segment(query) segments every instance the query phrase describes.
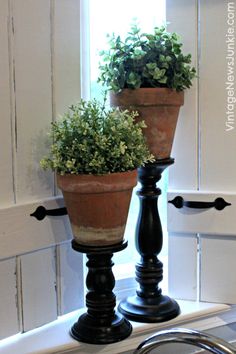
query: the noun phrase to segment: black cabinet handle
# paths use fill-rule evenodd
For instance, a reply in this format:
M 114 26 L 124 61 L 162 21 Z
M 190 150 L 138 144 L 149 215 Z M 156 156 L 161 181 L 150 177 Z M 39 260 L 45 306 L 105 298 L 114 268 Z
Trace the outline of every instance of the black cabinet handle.
M 47 216 L 58 216 L 67 215 L 67 209 L 64 207 L 56 209 L 47 210 L 44 206 L 40 206 L 31 214 L 29 215 L 34 217 L 38 220 L 42 220 Z
M 227 202 L 222 198 L 221 197 L 214 199 L 216 200 L 212 202 L 194 201 L 185 201 L 181 196 L 177 196 L 172 200 L 167 202 L 174 205 L 175 207 L 180 209 L 181 208 L 185 207 L 197 209 L 202 209 L 213 208 L 213 207 L 218 210 L 223 210 L 226 206 L 230 206 L 232 204 Z

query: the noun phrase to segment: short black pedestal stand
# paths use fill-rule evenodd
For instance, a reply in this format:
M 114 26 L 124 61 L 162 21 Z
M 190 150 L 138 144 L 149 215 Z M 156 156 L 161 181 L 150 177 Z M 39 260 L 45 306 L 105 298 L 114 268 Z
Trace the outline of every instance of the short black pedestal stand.
M 163 278 L 163 264 L 158 260 L 157 255 L 161 252 L 163 239 L 161 223 L 158 211 L 157 200 L 162 191 L 156 187 L 156 183 L 161 179 L 162 172 L 169 166 L 174 163 L 174 159 L 170 158 L 157 161 L 144 167 L 139 168 L 138 173 L 139 180 L 142 186 L 137 194 L 140 200 L 140 209 L 136 229 L 136 247 L 141 257 L 140 262 L 136 264 L 136 280 L 140 284 L 135 296 L 129 297 L 121 302 L 119 306 L 119 311 L 127 318 L 134 321 L 143 322 L 161 322 L 169 320 L 176 317 L 180 312 L 180 308 L 176 301 L 167 296 L 162 295 L 162 292 L 158 285 Z
M 74 339 L 84 342 L 94 344 L 107 344 L 121 341 L 130 335 L 132 331 L 132 325 L 121 314 L 115 311 L 116 301 L 115 295 L 112 291 L 115 285 L 115 279 L 112 270 L 113 262 L 111 260 L 114 252 L 120 251 L 127 247 L 127 241 L 121 244 L 103 247 L 88 247 L 80 245 L 73 240 L 72 243 L 72 248 L 79 252 L 86 253 L 88 258 L 87 266 L 88 270 L 86 281 L 88 292 L 86 296 L 86 300 L 87 312 L 80 316 L 78 320 L 71 329 L 71 334 Z

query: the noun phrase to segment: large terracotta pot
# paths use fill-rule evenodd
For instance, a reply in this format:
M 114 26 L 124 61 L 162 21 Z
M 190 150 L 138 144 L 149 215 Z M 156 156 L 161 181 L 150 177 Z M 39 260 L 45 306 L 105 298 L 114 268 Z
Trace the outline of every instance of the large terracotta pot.
M 134 110 L 139 112 L 139 116 L 136 120 L 144 120 L 146 124 L 147 128 L 145 128 L 143 132 L 146 137 L 148 146 L 150 151 L 155 157 L 157 159 L 164 159 L 170 157 L 179 112 L 180 106 L 184 104 L 184 94 L 185 93 L 166 88 L 142 88 L 134 90 L 128 89 L 123 90 L 117 94 L 110 92 L 110 102 L 111 106 L 116 106 L 125 109 Z
M 71 224 L 74 237 L 77 243 L 88 246 L 102 246 L 111 245 L 119 243 L 123 240 L 124 232 L 128 214 L 129 206 L 133 188 L 137 182 L 137 170 L 127 172 L 107 174 L 108 175 L 57 175 L 58 186 L 62 190 L 66 206 Z

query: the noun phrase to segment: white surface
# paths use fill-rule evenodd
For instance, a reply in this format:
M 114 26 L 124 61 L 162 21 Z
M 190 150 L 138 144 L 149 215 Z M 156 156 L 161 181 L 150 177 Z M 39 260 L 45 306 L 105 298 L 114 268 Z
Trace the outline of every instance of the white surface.
M 227 92 L 226 88 L 227 74 L 227 38 L 226 36 L 229 25 L 227 23 L 227 1 L 216 1 L 206 0 L 201 2 L 201 8 L 200 12 L 201 20 L 201 35 L 200 39 L 201 45 L 200 80 L 200 91 L 199 91 L 201 123 L 201 190 L 213 191 L 222 190 L 231 192 L 236 190 L 236 161 L 235 157 L 236 145 L 236 125 L 233 130 L 227 132 L 225 128 L 227 105 Z M 235 77 L 235 64 L 233 72 Z M 234 33 L 235 31 L 235 21 L 234 23 Z M 234 114 L 236 113 L 234 107 Z
M 64 200 L 60 197 L 57 198 L 52 198 L 44 200 L 40 200 L 29 203 L 17 205 L 7 208 L 0 209 L 0 245 L 1 243 L 0 252 L 0 259 L 9 257 L 51 246 L 71 239 L 72 237 L 71 229 L 67 215 L 58 217 L 45 217 L 45 219 L 40 221 L 29 215 L 34 212 L 39 205 L 43 206 L 47 209 L 54 209 L 64 207 Z
M 185 90 L 185 99 L 184 106 L 181 108 L 171 155 L 175 158 L 175 163 L 168 168 L 169 176 L 169 183 L 168 187 L 174 189 L 183 189 L 197 190 L 199 183 L 198 168 L 199 160 L 198 162 L 199 139 L 198 130 L 199 122 L 198 99 L 198 86 L 199 82 L 196 78 L 190 90 Z M 197 297 L 197 282 L 196 271 L 197 267 L 196 244 L 196 238 L 195 234 L 185 236 L 182 233 L 178 236 L 179 229 L 174 225 L 170 228 L 170 221 L 178 225 L 179 221 L 179 216 L 176 212 L 171 220 L 170 206 L 168 206 L 168 217 L 167 226 L 172 234 L 169 238 L 169 288 L 171 293 L 178 297 L 192 299 Z M 192 53 L 192 65 L 198 70 L 198 23 L 197 2 L 194 0 L 166 0 L 167 12 L 168 30 L 178 33 L 181 37 L 184 53 Z M 188 234 L 192 232 L 188 230 Z
M 80 26 L 80 2 L 77 0 L 58 0 L 54 2 L 54 31 L 53 35 L 54 39 L 53 56 L 54 100 L 55 107 L 54 118 L 63 113 L 70 104 L 78 102 L 80 99 Z
M 84 301 L 83 272 L 83 254 L 80 253 L 73 250 L 71 246 L 71 242 L 63 244 L 57 247 L 57 262 L 58 272 L 57 270 L 58 278 L 58 298 L 59 302 L 58 307 L 59 311 L 58 312 L 59 315 L 63 315 L 73 311 L 84 306 Z
M 17 131 L 16 162 L 16 201 L 21 202 L 52 196 L 53 179 L 51 174 L 47 173 L 43 173 L 39 165 L 40 158 L 46 153 L 44 137 L 52 119 L 51 72 L 50 26 L 50 0 L 33 1 L 31 0 L 19 0 L 13 2 L 14 44 L 15 77 L 16 97 L 16 127 Z
M 55 300 L 52 304 L 49 294 L 55 293 L 55 278 L 52 283 L 52 266 L 55 266 L 55 259 L 49 263 L 50 256 L 41 257 L 45 262 L 45 269 L 34 253 L 25 255 L 26 253 L 60 244 L 71 239 L 71 231 L 67 217 L 48 217 L 41 221 L 29 216 L 40 204 L 49 210 L 64 206 L 62 199 L 50 199 L 55 193 L 54 178 L 51 172 L 44 172 L 39 165 L 39 161 L 48 151 L 48 141 L 47 132 L 55 115 L 63 113 L 66 106 L 80 99 L 80 0 L 19 0 L 15 1 L 1 0 L 0 5 L 0 107 L 0 226 L 0 260 L 21 255 L 22 264 L 21 273 L 17 272 L 18 285 L 23 283 L 23 302 L 23 309 L 26 313 L 21 314 L 22 292 L 14 286 L 14 295 L 17 291 L 18 310 L 25 323 L 25 329 L 55 319 Z M 14 273 L 5 271 L 1 279 L 1 309 L 0 336 L 16 333 L 16 325 L 13 319 L 16 303 L 12 304 L 13 278 Z M 30 305 L 33 309 L 32 291 L 35 291 L 38 280 L 40 298 L 52 307 L 44 307 L 41 303 L 31 311 Z M 62 290 L 64 303 L 69 303 L 72 296 L 72 287 L 79 293 L 78 284 L 81 279 L 72 283 L 68 292 L 68 286 Z M 66 266 L 66 258 L 63 265 L 68 270 L 63 273 L 63 286 L 69 282 L 65 277 L 69 275 L 70 261 Z M 7 319 L 5 309 L 9 307 L 9 302 L 12 306 Z M 39 268 L 44 268 L 43 278 L 40 278 Z M 39 312 L 34 322 L 34 311 Z M 74 262 L 74 274 L 78 271 Z M 48 251 L 39 251 L 43 254 Z
M 0 262 L 0 313 L 1 320 L 0 331 L 0 339 L 10 336 L 19 332 L 20 330 L 18 320 L 18 316 L 16 298 L 16 260 L 17 259 L 13 258 Z
M 213 201 L 217 197 L 222 197 L 233 204 L 221 211 L 214 209 L 197 210 L 187 208 L 177 209 L 172 205 L 168 205 L 168 224 L 169 232 L 183 234 L 198 234 L 200 238 L 203 237 L 198 264 L 184 268 L 185 258 L 179 258 L 179 268 L 184 269 L 183 277 L 192 281 L 191 270 L 202 263 L 200 270 L 200 289 L 202 288 L 202 298 L 222 302 L 235 301 L 236 285 L 232 273 L 235 268 L 235 254 L 232 250 L 236 236 L 235 216 L 236 194 L 236 161 L 235 157 L 236 145 L 236 128 L 227 132 L 225 124 L 227 117 L 226 83 L 227 79 L 227 1 L 207 1 L 167 0 L 167 20 L 171 22 L 171 28 L 182 35 L 183 43 L 191 41 L 192 47 L 196 49 L 195 66 L 199 67 L 199 78 L 195 81 L 197 86 L 195 103 L 186 98 L 185 103 L 189 108 L 189 113 L 182 125 L 178 125 L 176 140 L 173 152 L 176 162 L 170 174 L 170 186 L 176 192 L 168 195 L 168 201 L 179 195 L 188 200 Z M 186 250 L 189 246 L 189 253 L 193 253 L 190 244 L 185 246 L 181 245 Z M 179 296 L 184 297 L 184 288 L 182 293 L 180 288 Z M 220 243 L 216 235 L 221 237 Z M 170 269 L 175 269 L 173 260 L 173 265 Z M 173 273 L 169 277 L 173 279 Z M 188 129 L 190 124 L 192 129 Z M 228 237 L 232 238 L 231 242 Z M 204 235 L 208 235 L 206 239 Z
M 185 91 L 185 99 L 184 106 L 181 107 L 173 146 L 171 155 L 175 158 L 175 164 L 169 168 L 169 187 L 179 189 L 195 189 L 198 185 L 198 177 L 197 173 L 198 165 L 198 135 L 197 131 L 198 127 L 198 80 L 194 79 L 194 84 L 190 89 Z M 192 53 L 192 64 L 197 69 L 198 63 L 197 37 L 198 33 L 197 26 L 197 21 L 196 0 L 166 0 L 166 13 L 168 25 L 168 31 L 176 32 L 180 35 L 184 53 Z
M 168 201 L 172 200 L 177 196 L 181 196 L 186 201 L 195 201 L 212 202 L 219 197 L 223 198 L 227 202 L 232 204 L 226 207 L 222 210 L 216 210 L 215 208 L 205 209 L 193 209 L 185 207 L 179 209 L 169 203 L 168 206 L 168 221 L 167 223 L 169 232 L 190 233 L 199 233 L 217 235 L 227 235 L 236 236 L 236 225 L 235 221 L 236 209 L 236 192 L 230 192 L 192 191 L 180 191 L 170 191 L 168 194 Z
M 0 61 L 0 121 L 0 140 L 1 144 L 0 153 L 0 167 L 1 165 L 0 174 L 0 206 L 8 203 L 12 203 L 14 199 L 13 194 L 13 178 L 12 163 L 11 130 L 11 107 L 10 94 L 11 90 L 10 85 L 10 74 L 9 70 L 10 66 L 9 50 L 8 35 L 9 26 L 8 7 L 8 0 L 2 0 L 0 3 L 0 22 L 1 26 L 0 37 L 0 46 L 1 50 Z
M 227 303 L 236 304 L 236 279 L 235 275 L 236 263 L 236 238 L 223 236 L 213 238 L 207 235 L 201 237 L 202 258 L 201 259 L 201 301 L 208 301 L 221 302 L 223 301 Z
M 197 298 L 197 238 L 192 234 L 184 234 L 170 233 L 169 236 L 168 248 L 169 246 L 168 255 L 168 268 L 169 272 L 168 279 L 168 290 L 170 295 L 175 298 L 179 299 L 179 298 L 183 299 L 196 300 Z
M 24 255 L 20 257 L 21 275 L 21 292 L 22 296 L 23 326 L 24 331 L 27 331 L 57 319 L 57 309 L 56 286 L 56 277 L 55 254 L 55 247 Z
M 228 309 L 230 308 L 226 305 L 221 305 L 183 301 L 179 301 L 182 313 L 176 319 L 163 323 L 147 324 L 137 323 L 133 323 L 133 334 L 128 338 L 122 342 L 109 345 L 102 345 L 96 346 L 77 342 L 72 339 L 69 334 L 69 330 L 78 317 L 80 313 L 76 312 L 63 317 L 58 320 L 39 329 L 13 337 L 4 341 L 0 342 L 0 350 L 1 354 L 36 354 L 63 353 L 72 349 L 74 353 L 86 354 L 90 353 L 111 354 L 118 354 L 134 348 L 147 336 L 163 328 L 182 325 L 181 326 L 187 327 L 186 323 L 208 315 L 212 315 Z M 213 326 L 218 324 L 215 319 Z M 222 322 L 219 317 L 218 321 L 221 325 Z M 232 321 L 236 319 L 235 313 Z

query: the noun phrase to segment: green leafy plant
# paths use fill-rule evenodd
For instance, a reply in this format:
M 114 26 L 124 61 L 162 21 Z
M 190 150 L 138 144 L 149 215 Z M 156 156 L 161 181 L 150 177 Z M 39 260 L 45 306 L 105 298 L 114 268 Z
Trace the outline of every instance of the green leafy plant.
M 52 123 L 50 134 L 53 140 L 51 147 L 50 156 L 41 160 L 40 164 L 45 169 L 49 168 L 61 174 L 102 174 L 132 170 L 145 163 L 154 159 L 149 152 L 142 131 L 145 126 L 144 122 L 135 123 L 134 120 L 137 115 L 135 112 L 121 111 L 118 109 L 106 109 L 105 105 L 95 100 L 86 102 L 82 100 L 80 103 L 70 106 L 69 109 L 60 120 Z
M 142 33 L 138 26 L 134 24 L 124 41 L 119 37 L 114 35 L 108 36 L 109 49 L 101 51 L 100 54 L 103 61 L 100 65 L 100 74 L 98 81 L 114 92 L 119 92 L 125 88 L 136 89 L 142 87 L 165 87 L 181 91 L 192 86 L 192 79 L 197 76 L 195 68 L 191 67 L 191 54 L 184 55 L 182 52 L 182 43 L 179 42 L 179 36 L 175 33 L 168 33 L 165 27 L 156 27 L 153 34 Z

